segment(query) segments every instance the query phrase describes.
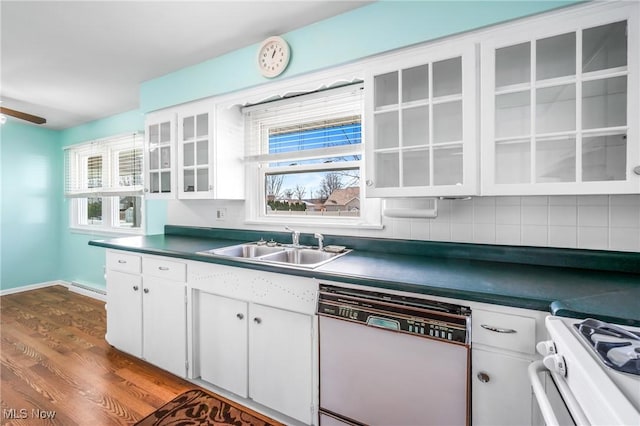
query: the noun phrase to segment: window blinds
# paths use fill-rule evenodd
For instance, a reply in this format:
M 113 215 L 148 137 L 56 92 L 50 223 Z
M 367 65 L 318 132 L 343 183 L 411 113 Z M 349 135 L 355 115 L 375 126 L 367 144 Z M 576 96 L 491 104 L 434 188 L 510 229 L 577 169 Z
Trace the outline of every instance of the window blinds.
M 65 198 L 82 198 L 89 197 L 143 195 L 143 137 L 141 132 L 72 146 L 65 148 Z
M 336 155 L 362 151 L 361 138 L 348 138 L 351 127 L 361 123 L 363 99 L 363 83 L 350 85 L 254 105 L 243 108 L 247 141 L 246 159 L 250 161 L 268 161 L 276 157 L 300 158 L 318 155 Z M 304 139 L 297 137 L 302 133 L 306 134 Z M 326 134 L 333 131 L 337 137 Z M 296 146 L 291 145 L 294 138 Z M 287 137 L 294 134 L 292 138 Z

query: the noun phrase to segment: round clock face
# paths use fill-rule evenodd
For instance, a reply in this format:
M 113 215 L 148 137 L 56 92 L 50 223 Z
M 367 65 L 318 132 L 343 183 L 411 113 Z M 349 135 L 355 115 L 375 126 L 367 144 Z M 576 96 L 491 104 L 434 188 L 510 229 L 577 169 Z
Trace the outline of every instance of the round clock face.
M 280 37 L 270 37 L 262 43 L 258 51 L 258 66 L 263 76 L 270 78 L 276 77 L 284 71 L 288 65 L 290 54 L 290 50 L 286 41 Z

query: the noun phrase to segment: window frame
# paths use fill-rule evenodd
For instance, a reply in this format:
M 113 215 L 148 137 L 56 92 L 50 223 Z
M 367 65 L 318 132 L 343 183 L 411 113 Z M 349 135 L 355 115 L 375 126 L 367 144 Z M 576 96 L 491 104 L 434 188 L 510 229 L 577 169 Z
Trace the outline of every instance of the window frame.
M 144 164 L 143 135 L 141 131 L 131 134 L 121 135 L 65 147 L 65 197 L 69 199 L 69 229 L 76 232 L 111 235 L 115 234 L 132 235 L 144 235 L 146 231 L 146 217 L 144 197 L 142 191 Z M 134 197 L 139 198 L 140 209 L 139 216 L 141 224 L 137 227 L 124 227 L 120 225 L 120 209 L 121 197 Z M 132 172 L 131 176 L 133 180 L 130 185 L 121 185 L 120 178 L 127 175 L 120 175 L 121 160 L 120 156 L 121 152 L 134 150 Z M 101 178 L 101 186 L 89 186 L 89 175 L 88 164 L 90 157 L 102 157 Z M 99 223 L 91 224 L 87 222 L 88 203 L 90 198 L 100 198 L 102 203 L 102 219 Z M 139 176 L 139 184 L 135 185 L 136 177 L 136 170 Z M 139 159 L 140 165 L 134 164 Z

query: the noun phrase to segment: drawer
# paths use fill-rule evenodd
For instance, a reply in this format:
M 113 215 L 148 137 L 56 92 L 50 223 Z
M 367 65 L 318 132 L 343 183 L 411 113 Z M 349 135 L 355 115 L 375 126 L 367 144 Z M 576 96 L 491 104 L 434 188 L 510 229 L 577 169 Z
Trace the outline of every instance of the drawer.
M 186 282 L 186 264 L 184 263 L 155 258 L 148 258 L 144 257 L 142 264 L 142 268 L 143 274 L 180 282 Z
M 535 354 L 536 332 L 536 319 L 529 317 L 474 309 L 472 312 L 472 344 L 481 344 L 503 349 L 525 353 Z
M 108 270 L 115 270 L 123 272 L 134 273 L 139 274 L 141 271 L 141 256 L 117 251 L 107 251 L 106 256 L 106 266 Z

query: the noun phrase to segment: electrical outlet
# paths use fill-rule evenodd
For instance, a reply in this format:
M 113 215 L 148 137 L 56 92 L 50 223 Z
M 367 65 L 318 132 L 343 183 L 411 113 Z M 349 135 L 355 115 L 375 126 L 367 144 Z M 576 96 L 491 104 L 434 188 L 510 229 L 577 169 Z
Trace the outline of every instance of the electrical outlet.
M 227 220 L 226 219 L 227 213 L 226 208 L 217 208 L 216 211 L 216 220 L 221 221 Z

